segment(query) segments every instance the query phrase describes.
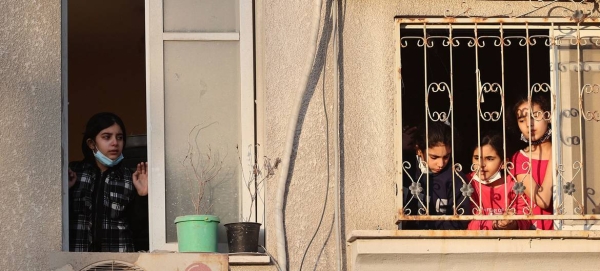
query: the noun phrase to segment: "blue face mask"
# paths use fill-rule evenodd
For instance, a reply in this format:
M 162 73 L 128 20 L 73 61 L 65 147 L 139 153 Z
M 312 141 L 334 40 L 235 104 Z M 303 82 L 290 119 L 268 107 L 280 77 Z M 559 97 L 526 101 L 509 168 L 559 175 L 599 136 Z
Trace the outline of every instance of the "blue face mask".
M 124 157 L 122 153 L 120 155 L 116 160 L 113 160 L 107 157 L 98 150 L 97 149 L 94 153 L 94 155 L 97 161 L 98 161 L 102 164 L 108 167 L 112 167 L 122 161 Z

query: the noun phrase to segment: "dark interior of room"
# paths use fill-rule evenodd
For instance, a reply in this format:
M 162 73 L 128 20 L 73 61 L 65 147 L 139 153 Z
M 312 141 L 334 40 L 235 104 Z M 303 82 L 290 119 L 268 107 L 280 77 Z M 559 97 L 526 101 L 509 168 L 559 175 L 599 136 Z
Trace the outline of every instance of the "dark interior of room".
M 82 159 L 81 142 L 87 120 L 98 112 L 113 112 L 122 118 L 127 128 L 127 144 L 123 152 L 125 158 L 122 163 L 130 168 L 142 161 L 147 161 L 146 134 L 145 20 L 144 0 L 120 1 L 112 0 L 106 1 L 94 0 L 92 1 L 68 1 L 68 130 L 69 141 L 68 155 L 69 161 L 77 161 Z M 148 250 L 148 230 L 147 205 L 141 204 L 136 211 L 147 215 L 131 223 L 134 231 L 143 232 L 135 244 L 137 250 Z
M 425 74 L 427 77 L 427 84 L 445 82 L 450 86 L 451 66 L 453 74 L 453 124 L 455 135 L 454 155 L 456 162 L 461 164 L 465 173 L 470 172 L 472 149 L 478 142 L 477 119 L 480 118 L 481 133 L 492 130 L 502 133 L 503 125 L 502 118 L 498 121 L 483 121 L 477 113 L 477 90 L 478 86 L 476 70 L 478 66 L 481 83 L 497 83 L 502 85 L 502 71 L 504 71 L 504 89 L 505 99 L 504 114 L 506 121 L 507 159 L 521 146 L 518 141 L 520 133 L 516 125 L 516 119 L 511 113 L 514 104 L 521 96 L 526 98 L 529 87 L 537 83 L 550 83 L 550 51 L 546 43 L 548 30 L 530 30 L 529 34 L 536 45 L 529 46 L 529 70 L 530 78 L 528 82 L 527 47 L 519 44 L 526 35 L 525 30 L 504 30 L 504 37 L 510 42 L 510 46 L 504 46 L 504 61 L 502 65 L 501 48 L 498 43 L 500 34 L 499 30 L 478 30 L 479 43 L 485 45 L 478 48 L 478 60 L 476 61 L 475 47 L 469 45 L 469 39 L 459 37 L 474 37 L 474 30 L 453 30 L 453 36 L 460 44 L 452 49 L 452 66 L 450 58 L 450 46 L 443 46 L 443 40 L 450 35 L 448 30 L 427 30 L 428 37 L 433 46 L 429 48 L 418 46 L 419 40 L 405 37 L 423 37 L 423 29 L 401 29 L 401 36 L 406 46 L 401 49 L 402 80 L 403 84 L 402 95 L 402 106 L 403 126 L 418 126 L 425 121 Z M 429 103 L 430 111 L 444 112 L 448 110 L 450 103 L 447 92 L 430 92 Z M 485 112 L 500 111 L 501 101 L 499 93 L 486 93 L 481 108 Z

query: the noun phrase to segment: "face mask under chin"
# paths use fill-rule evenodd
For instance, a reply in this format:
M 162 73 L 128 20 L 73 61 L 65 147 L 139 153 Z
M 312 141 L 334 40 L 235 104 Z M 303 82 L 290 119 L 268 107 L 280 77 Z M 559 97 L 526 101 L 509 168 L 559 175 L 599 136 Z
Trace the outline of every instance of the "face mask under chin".
M 425 174 L 439 174 L 447 165 L 442 168 L 439 172 L 434 172 L 430 170 L 428 166 L 418 154 L 417 156 L 417 164 L 421 172 Z
M 108 167 L 112 167 L 116 165 L 121 162 L 124 158 L 123 154 L 121 153 L 119 157 L 117 159 L 113 160 L 104 155 L 102 152 L 96 149 L 96 150 L 97 151 L 93 152 L 96 159 L 99 162 L 103 165 Z
M 421 172 L 427 174 L 431 173 L 425 162 L 423 161 L 419 155 L 417 155 L 417 163 L 419 168 Z
M 475 174 L 473 175 L 473 179 L 478 182 L 485 185 L 492 183 L 500 179 L 502 176 L 499 169 L 496 173 L 486 180 L 482 180 L 479 175 L 480 174 Z

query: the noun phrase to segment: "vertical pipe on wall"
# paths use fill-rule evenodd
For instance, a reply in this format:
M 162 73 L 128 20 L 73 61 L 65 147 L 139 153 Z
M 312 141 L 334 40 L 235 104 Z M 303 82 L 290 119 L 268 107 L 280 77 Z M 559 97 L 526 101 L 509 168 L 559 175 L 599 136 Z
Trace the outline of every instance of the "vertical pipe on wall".
M 68 188 L 68 135 L 68 0 L 61 0 L 61 94 L 62 98 L 61 111 L 61 138 L 62 176 L 61 180 L 62 184 L 62 251 L 69 251 L 69 227 Z
M 339 71 L 338 67 L 339 63 L 338 48 L 338 36 L 339 18 L 337 13 L 338 11 L 338 0 L 333 0 L 333 24 L 334 28 L 333 37 L 334 72 L 334 84 L 335 88 L 334 93 L 334 127 L 335 134 L 334 141 L 334 154 L 335 180 L 334 184 L 335 196 L 334 220 L 335 222 L 336 252 L 337 270 L 342 271 L 342 251 L 341 216 L 340 203 L 341 205 L 340 189 L 342 188 L 340 185 L 340 149 L 339 151 L 340 135 L 339 118 L 340 114 L 339 109 L 340 100 Z
M 277 259 L 282 271 L 287 271 L 287 264 L 286 241 L 283 209 L 284 205 L 286 185 L 289 175 L 290 162 L 293 151 L 297 125 L 301 107 L 305 95 L 317 49 L 318 36 L 321 17 L 322 0 L 314 0 L 313 12 L 314 12 L 311 24 L 311 32 L 309 42 L 310 47 L 306 56 L 306 61 L 304 67 L 302 81 L 299 85 L 298 95 L 292 112 L 291 113 L 286 139 L 285 150 L 282 156 L 282 172 L 279 178 L 276 194 L 275 219 L 275 227 L 277 242 Z

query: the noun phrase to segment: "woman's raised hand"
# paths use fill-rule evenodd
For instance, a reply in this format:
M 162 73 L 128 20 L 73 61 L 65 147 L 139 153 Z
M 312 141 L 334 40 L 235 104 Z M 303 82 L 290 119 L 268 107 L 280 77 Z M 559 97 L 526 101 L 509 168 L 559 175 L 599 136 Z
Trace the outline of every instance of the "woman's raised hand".
M 136 189 L 139 196 L 144 196 L 148 195 L 148 163 L 146 162 L 142 162 L 137 165 L 137 169 L 133 174 L 133 183 Z
M 74 186 L 77 181 L 77 176 L 75 172 L 70 169 L 68 169 L 68 173 L 69 177 L 68 186 L 70 188 Z

